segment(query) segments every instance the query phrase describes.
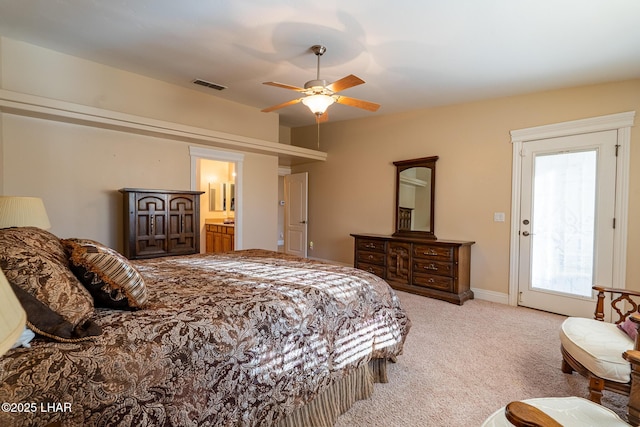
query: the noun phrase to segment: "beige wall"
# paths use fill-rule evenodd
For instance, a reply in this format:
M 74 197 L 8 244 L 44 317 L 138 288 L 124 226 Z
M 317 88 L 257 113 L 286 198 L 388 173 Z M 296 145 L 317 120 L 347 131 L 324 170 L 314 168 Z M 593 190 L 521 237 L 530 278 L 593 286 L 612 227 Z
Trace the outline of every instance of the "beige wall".
M 640 115 L 640 80 L 560 90 L 422 110 L 345 122 L 330 122 L 322 125 L 320 149 L 328 152 L 328 161 L 294 167 L 294 172 L 309 171 L 309 238 L 315 245 L 309 256 L 353 263 L 353 241 L 349 233 L 374 233 L 387 234 L 393 232 L 395 171 L 393 161 L 436 155 L 440 157 L 437 164 L 435 223 L 435 235 L 442 239 L 471 240 L 476 242 L 472 249 L 472 287 L 504 294 L 508 294 L 512 150 L 509 131 L 513 130 L 634 110 Z M 640 249 L 640 223 L 634 220 L 640 216 L 640 131 L 636 125 L 632 130 L 627 277 L 628 287 L 640 289 L 640 264 L 634 260 Z M 316 146 L 316 126 L 292 130 L 292 143 L 310 148 Z M 493 212 L 503 212 L 507 215 L 504 223 L 493 222 Z
M 277 251 L 278 198 L 278 162 L 276 157 L 252 154 L 247 154 L 243 163 L 243 204 L 242 208 L 243 216 L 243 249 L 258 247 Z
M 0 114 L 0 194 L 43 197 L 52 225 L 52 232 L 62 237 L 83 237 L 96 239 L 119 250 L 123 248 L 122 227 L 122 196 L 117 190 L 123 187 L 155 188 L 185 190 L 191 187 L 191 160 L 188 142 L 99 127 L 18 115 L 6 110 Z M 188 89 L 171 85 L 127 72 L 5 38 L 0 38 L 0 89 L 44 97 L 186 125 L 275 142 L 278 138 L 279 128 L 277 116 Z M 276 248 L 278 159 L 276 155 L 245 154 L 243 182 L 245 232 L 242 241 L 243 247 Z
M 218 98 L 195 84 L 192 90 L 132 73 L 7 38 L 0 37 L 1 50 L 0 73 L 2 89 L 75 103 L 115 111 L 239 135 L 277 142 L 279 137 L 279 121 L 277 115 L 261 113 L 258 109 Z

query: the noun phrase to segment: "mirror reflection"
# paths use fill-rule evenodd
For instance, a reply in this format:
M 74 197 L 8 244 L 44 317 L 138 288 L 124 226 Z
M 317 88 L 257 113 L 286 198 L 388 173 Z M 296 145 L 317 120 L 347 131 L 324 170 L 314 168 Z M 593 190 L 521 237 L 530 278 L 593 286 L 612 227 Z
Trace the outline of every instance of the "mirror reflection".
M 209 183 L 209 211 L 223 211 L 223 196 L 224 192 L 223 183 L 218 183 L 212 182 L 214 183 Z
M 395 236 L 419 237 L 435 239 L 434 224 L 434 200 L 435 178 L 435 163 L 438 157 L 433 156 L 423 158 L 394 162 L 397 170 L 396 179 L 396 227 Z
M 431 204 L 431 181 L 432 169 L 425 167 L 414 167 L 401 171 L 400 176 L 398 207 L 399 219 L 398 226 L 398 230 L 431 231 L 430 217 L 429 215 Z
M 231 182 L 213 182 L 209 184 L 209 211 L 222 212 L 229 210 L 230 211 L 235 211 L 235 185 Z

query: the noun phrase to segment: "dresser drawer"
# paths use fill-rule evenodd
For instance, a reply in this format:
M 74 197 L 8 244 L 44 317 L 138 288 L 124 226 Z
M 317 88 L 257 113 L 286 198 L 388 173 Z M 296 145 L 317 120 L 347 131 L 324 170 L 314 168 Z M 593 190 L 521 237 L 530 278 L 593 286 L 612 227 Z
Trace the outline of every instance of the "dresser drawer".
M 445 240 L 420 237 L 419 232 L 414 236 L 408 232 L 390 236 L 375 234 L 350 234 L 355 238 L 353 255 L 354 267 L 375 274 L 389 283 L 394 289 L 440 299 L 460 305 L 474 297 L 470 287 L 470 261 L 472 241 Z
M 451 277 L 423 274 L 416 273 L 413 277 L 413 284 L 419 286 L 435 289 L 446 291 L 453 291 L 454 279 Z
M 415 259 L 413 265 L 413 271 L 416 273 L 429 274 L 429 275 L 433 274 L 441 276 L 448 276 L 453 277 L 455 272 L 453 263 L 442 262 L 438 261 L 425 260 Z
M 358 269 L 363 270 L 376 275 L 377 276 L 381 278 L 384 278 L 384 274 L 385 268 L 383 265 L 379 265 L 364 263 L 359 263 L 358 265 Z
M 413 254 L 414 258 L 424 258 L 442 261 L 451 261 L 453 258 L 453 248 L 449 247 L 444 247 L 427 245 L 413 244 Z
M 384 241 L 368 239 L 357 239 L 357 250 L 359 251 L 364 250 L 362 251 L 366 251 L 385 252 L 385 243 Z
M 384 266 L 385 262 L 385 252 L 373 252 L 361 250 L 358 250 L 357 255 L 357 259 L 358 263 L 362 263 L 375 264 L 379 265 Z

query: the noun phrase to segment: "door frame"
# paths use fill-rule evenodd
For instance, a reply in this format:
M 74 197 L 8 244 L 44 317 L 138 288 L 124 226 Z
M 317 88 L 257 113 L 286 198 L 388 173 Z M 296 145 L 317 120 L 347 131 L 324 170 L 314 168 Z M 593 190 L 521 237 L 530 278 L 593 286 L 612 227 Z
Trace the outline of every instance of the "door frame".
M 519 261 L 520 243 L 520 210 L 522 159 L 521 155 L 523 143 L 529 141 L 610 130 L 617 130 L 618 155 L 616 177 L 616 195 L 615 210 L 616 226 L 614 231 L 613 280 L 610 287 L 625 288 L 628 216 L 629 161 L 631 128 L 634 121 L 635 111 L 621 113 L 534 127 L 515 130 L 511 130 L 512 156 L 512 182 L 510 248 L 510 257 L 509 290 L 508 299 L 509 305 L 518 306 Z
M 189 152 L 191 160 L 191 168 L 190 185 L 192 190 L 198 190 L 197 161 L 200 159 L 205 159 L 224 162 L 235 163 L 236 176 L 235 180 L 234 241 L 234 249 L 237 250 L 243 249 L 242 239 L 243 233 L 243 168 L 244 154 L 242 153 L 221 150 L 194 146 L 189 146 Z

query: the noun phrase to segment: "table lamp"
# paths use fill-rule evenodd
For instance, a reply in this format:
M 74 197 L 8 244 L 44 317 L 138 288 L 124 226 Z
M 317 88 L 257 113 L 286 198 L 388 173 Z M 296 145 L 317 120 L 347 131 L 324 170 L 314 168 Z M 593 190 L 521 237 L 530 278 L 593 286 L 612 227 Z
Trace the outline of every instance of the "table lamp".
M 49 229 L 51 226 L 42 199 L 33 197 L 0 196 L 0 228 L 19 227 L 33 226 L 43 229 Z
M 26 313 L 17 298 L 3 272 L 0 269 L 0 356 L 6 353 L 17 341 L 25 329 L 26 319 Z

